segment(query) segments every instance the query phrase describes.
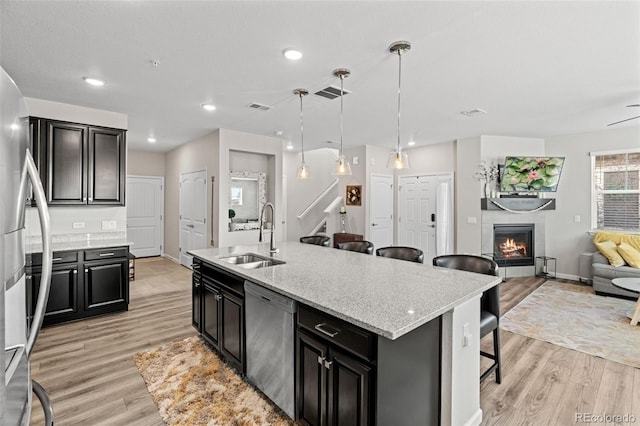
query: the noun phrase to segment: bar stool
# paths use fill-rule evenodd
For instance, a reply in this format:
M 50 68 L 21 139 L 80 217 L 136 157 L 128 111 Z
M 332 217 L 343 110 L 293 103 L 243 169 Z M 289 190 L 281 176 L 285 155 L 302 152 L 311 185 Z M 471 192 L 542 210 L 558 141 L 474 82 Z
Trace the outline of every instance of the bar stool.
M 376 255 L 378 256 L 410 261 L 418 263 L 424 263 L 424 254 L 422 250 L 415 248 L 411 247 L 397 246 L 388 246 L 376 250 Z
M 499 385 L 501 382 L 501 366 L 500 345 L 499 322 L 500 315 L 499 298 L 499 287 L 496 286 L 482 293 L 481 301 L 480 324 L 480 338 L 486 336 L 489 332 L 493 332 L 493 337 L 494 355 L 480 350 L 481 355 L 487 358 L 494 360 L 494 362 L 480 377 L 481 382 L 495 370 L 495 380 Z M 454 269 L 461 270 L 495 276 L 498 276 L 498 266 L 496 262 L 489 258 L 471 255 L 445 255 L 433 258 L 433 265 Z
M 347 242 L 341 242 L 337 244 L 336 248 L 343 250 L 353 251 L 354 252 L 365 253 L 371 255 L 373 254 L 374 246 L 372 242 L 366 241 L 349 241 Z
M 301 243 L 317 245 L 327 247 L 329 247 L 330 243 L 330 237 L 318 235 L 315 235 L 311 236 L 305 236 L 300 238 Z

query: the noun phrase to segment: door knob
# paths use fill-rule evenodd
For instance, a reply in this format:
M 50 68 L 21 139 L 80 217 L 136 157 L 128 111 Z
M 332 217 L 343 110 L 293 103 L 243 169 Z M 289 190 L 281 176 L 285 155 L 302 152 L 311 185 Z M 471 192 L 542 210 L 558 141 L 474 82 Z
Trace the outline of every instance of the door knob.
M 373 227 L 379 225 L 376 223 L 372 223 L 371 226 Z

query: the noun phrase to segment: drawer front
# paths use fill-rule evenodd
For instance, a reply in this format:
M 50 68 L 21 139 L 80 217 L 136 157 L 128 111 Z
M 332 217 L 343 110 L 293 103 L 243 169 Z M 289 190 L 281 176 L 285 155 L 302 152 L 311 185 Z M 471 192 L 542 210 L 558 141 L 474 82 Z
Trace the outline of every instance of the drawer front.
M 115 248 L 107 248 L 91 250 L 84 250 L 84 258 L 86 261 L 95 260 L 104 260 L 114 258 L 123 257 L 127 257 L 128 253 L 128 247 L 117 247 Z
M 303 305 L 299 305 L 298 316 L 298 325 L 315 335 L 320 337 L 349 351 L 371 362 L 375 361 L 375 351 L 376 335 L 339 319 Z
M 244 297 L 244 279 L 238 276 L 225 272 L 206 263 L 203 263 L 200 268 L 200 273 L 203 278 L 213 282 L 218 286 L 237 294 L 239 296 Z
M 63 251 L 59 252 L 53 252 L 52 261 L 53 265 L 63 263 L 72 263 L 77 262 L 77 251 Z M 31 253 L 32 266 L 37 267 L 42 265 L 42 253 Z

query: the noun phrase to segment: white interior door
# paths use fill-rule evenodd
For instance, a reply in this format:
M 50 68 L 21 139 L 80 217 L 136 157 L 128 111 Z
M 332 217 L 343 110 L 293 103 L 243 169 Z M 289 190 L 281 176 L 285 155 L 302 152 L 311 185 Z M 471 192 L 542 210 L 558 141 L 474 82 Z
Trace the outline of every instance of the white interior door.
M 433 257 L 444 254 L 452 254 L 453 236 L 453 188 L 452 175 L 405 176 L 399 177 L 398 203 L 398 245 L 403 245 L 419 248 L 424 251 L 424 264 L 431 264 Z
M 382 247 L 393 245 L 393 176 L 389 175 L 380 175 L 372 174 L 370 178 L 370 187 L 369 234 L 369 241 L 373 243 L 376 249 Z
M 400 176 L 399 180 L 398 203 L 398 245 L 414 247 L 423 250 L 426 264 L 430 264 L 436 252 L 436 178 L 431 176 Z
M 127 176 L 127 239 L 133 243 L 129 250 L 137 257 L 161 256 L 163 247 L 163 218 L 164 196 L 163 188 L 164 178 L 152 176 Z
M 206 170 L 183 173 L 180 176 L 180 263 L 190 268 L 192 263 L 192 257 L 187 254 L 188 251 L 196 249 L 206 248 L 206 224 L 207 202 Z

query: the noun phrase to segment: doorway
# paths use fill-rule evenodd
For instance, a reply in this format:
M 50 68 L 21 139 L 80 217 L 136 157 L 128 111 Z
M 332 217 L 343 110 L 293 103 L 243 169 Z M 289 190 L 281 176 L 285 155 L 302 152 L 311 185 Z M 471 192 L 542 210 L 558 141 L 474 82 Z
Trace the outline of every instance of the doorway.
M 438 175 L 401 176 L 397 179 L 399 183 L 398 196 L 398 245 L 420 248 L 424 253 L 424 264 L 431 264 L 433 257 L 444 254 L 449 254 L 453 252 L 453 175 L 449 174 Z
M 180 214 L 179 218 L 180 230 L 180 264 L 190 268 L 192 263 L 192 256 L 187 254 L 188 251 L 207 247 L 206 234 L 207 194 L 206 170 L 199 170 L 199 171 L 180 173 Z
M 393 175 L 387 175 L 371 174 L 370 179 L 370 188 L 369 233 L 369 241 L 373 243 L 376 249 L 379 248 L 393 245 L 393 207 L 394 203 L 393 186 Z
M 164 213 L 164 177 L 150 176 L 127 176 L 127 239 L 133 243 L 129 251 L 137 257 L 162 256 L 164 235 L 163 219 Z

